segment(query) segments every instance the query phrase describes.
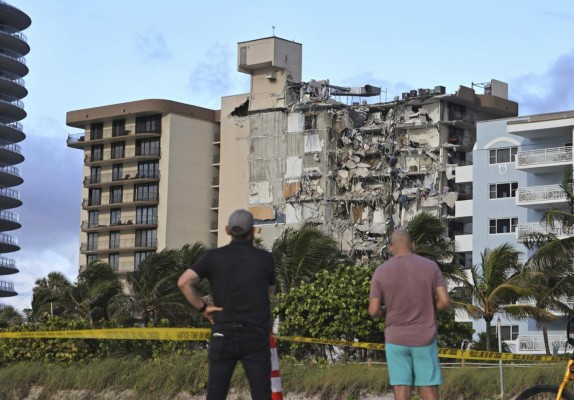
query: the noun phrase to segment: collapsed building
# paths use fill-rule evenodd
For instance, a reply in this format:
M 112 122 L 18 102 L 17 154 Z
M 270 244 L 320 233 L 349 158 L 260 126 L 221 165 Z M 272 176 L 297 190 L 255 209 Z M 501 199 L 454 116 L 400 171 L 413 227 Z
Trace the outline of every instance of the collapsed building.
M 472 164 L 472 150 L 476 140 L 476 121 L 517 116 L 518 104 L 508 99 L 508 85 L 495 79 L 482 86 L 485 92 L 479 94 L 471 87 L 460 86 L 454 94 L 447 94 L 444 86 L 408 91 L 390 101 L 381 101 L 381 88 L 370 85 L 359 87 L 334 86 L 329 80 L 303 82 L 301 78 L 302 45 L 275 37 L 238 43 L 238 70 L 251 75 L 251 90 L 249 94 L 235 97 L 237 106 L 227 112 L 222 105 L 222 138 L 226 135 L 225 116 L 242 132 L 236 138 L 245 142 L 247 198 L 248 207 L 255 217 L 260 235 L 267 242 L 274 240 L 285 227 L 307 223 L 315 224 L 338 239 L 342 249 L 358 260 L 377 258 L 386 250 L 389 232 L 396 227 L 403 225 L 419 211 L 424 210 L 447 220 L 450 234 L 471 230 L 472 223 L 455 217 L 456 202 L 472 198 L 472 183 L 456 184 L 455 179 L 457 167 Z

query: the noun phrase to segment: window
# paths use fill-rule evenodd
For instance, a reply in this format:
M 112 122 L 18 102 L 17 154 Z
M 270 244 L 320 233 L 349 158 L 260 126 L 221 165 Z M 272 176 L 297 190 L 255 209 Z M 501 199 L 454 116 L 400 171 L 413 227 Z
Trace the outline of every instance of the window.
M 152 206 L 150 207 L 137 207 L 136 212 L 136 224 L 157 224 L 157 206 Z
M 136 201 L 158 201 L 158 183 L 151 183 L 149 184 L 142 184 L 136 185 L 135 189 Z
M 101 189 L 99 188 L 91 188 L 93 189 L 89 189 L 89 193 L 88 204 L 90 206 L 100 205 L 101 203 Z
M 94 145 L 92 146 L 91 147 L 91 157 L 90 157 L 92 162 L 97 161 L 102 161 L 103 159 L 103 145 Z
M 501 326 L 501 337 L 502 341 L 514 340 L 518 340 L 517 339 L 519 335 L 519 326 L 517 325 L 509 325 L 505 326 Z M 496 337 L 497 337 L 497 327 L 495 326 L 491 326 L 491 334 Z
M 114 271 L 118 271 L 119 267 L 119 253 L 110 253 L 108 257 L 108 264 Z
M 489 198 L 492 199 L 507 198 L 512 197 L 512 198 L 516 197 L 516 193 L 518 186 L 517 182 L 512 182 L 508 183 L 490 184 L 489 187 Z
M 116 181 L 121 180 L 124 178 L 123 173 L 123 164 L 114 164 L 112 167 L 112 181 Z
M 157 229 L 141 229 L 136 231 L 136 247 L 155 247 L 157 242 Z
M 123 119 L 121 120 L 114 120 L 112 124 L 112 135 L 113 137 L 122 136 L 128 133 L 126 132 L 125 127 L 125 120 Z
M 500 234 L 511 233 L 515 232 L 518 224 L 518 218 L 503 218 L 499 219 L 489 219 L 489 234 Z
M 110 209 L 110 225 L 117 225 L 121 223 L 121 208 Z
M 97 227 L 99 224 L 99 211 L 95 210 L 93 210 L 88 212 L 88 227 L 90 228 Z
M 109 249 L 118 249 L 120 246 L 120 232 L 118 231 L 113 231 L 115 232 L 110 232 L 109 241 Z
M 153 254 L 155 254 L 155 252 L 151 251 L 145 251 L 143 252 L 135 252 L 134 255 L 134 265 L 135 269 L 137 269 L 142 261 L 143 261 L 149 256 Z
M 90 184 L 99 183 L 101 180 L 101 167 L 91 167 L 90 170 L 90 177 L 89 182 Z
M 449 119 L 450 121 L 463 120 L 466 118 L 466 106 L 458 104 L 453 103 L 449 103 L 448 107 L 449 113 Z
M 119 142 L 115 143 L 112 143 L 111 148 L 111 158 L 114 159 L 124 158 L 125 154 L 125 142 Z
M 449 129 L 449 136 L 448 140 L 449 144 L 456 145 L 463 145 L 464 139 L 464 131 L 463 129 L 450 126 Z
M 160 154 L 160 141 L 157 139 L 148 139 L 144 140 L 136 140 L 136 156 L 155 156 Z
M 138 162 L 138 168 L 137 177 L 142 178 L 159 178 L 159 161 L 154 161 Z
M 89 265 L 93 262 L 97 261 L 98 260 L 97 255 L 90 254 L 92 255 L 86 255 L 86 261 L 87 265 Z
M 489 151 L 489 163 L 492 164 L 515 162 L 517 151 L 517 147 L 510 147 L 512 148 L 507 148 L 493 149 Z
M 87 238 L 87 249 L 88 251 L 92 251 L 97 250 L 98 246 L 97 248 L 98 234 L 96 233 L 88 233 Z
M 121 203 L 122 203 L 123 193 L 123 186 L 112 186 L 110 189 L 110 204 Z
M 104 138 L 103 137 L 103 123 L 92 123 L 90 129 L 90 140 L 95 140 Z
M 141 117 L 136 118 L 136 133 L 161 133 L 161 114 L 156 115 Z
M 305 115 L 304 124 L 304 129 L 307 130 L 311 130 L 315 129 L 316 125 L 316 118 L 315 114 L 307 114 Z

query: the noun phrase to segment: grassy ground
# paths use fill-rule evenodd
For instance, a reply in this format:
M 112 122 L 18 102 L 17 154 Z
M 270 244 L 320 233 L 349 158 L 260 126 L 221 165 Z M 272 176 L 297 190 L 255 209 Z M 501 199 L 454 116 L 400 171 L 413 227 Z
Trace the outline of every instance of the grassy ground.
M 96 393 L 111 389 L 120 392 L 124 390 L 135 390 L 137 399 L 168 399 L 183 391 L 193 394 L 201 394 L 205 388 L 207 380 L 206 353 L 200 352 L 191 357 L 174 356 L 153 361 L 143 361 L 128 358 L 103 360 L 84 365 L 59 365 L 36 363 L 12 364 L 0 368 L 0 399 L 24 399 L 33 386 L 43 387 L 41 399 L 47 399 L 59 390 L 88 389 Z M 381 394 L 390 391 L 386 368 L 378 365 L 370 367 L 364 364 L 354 364 L 327 366 L 298 365 L 290 362 L 282 362 L 281 370 L 285 392 L 317 396 L 323 399 L 360 399 L 362 394 Z M 444 369 L 445 382 L 441 389 L 443 399 L 455 400 L 494 399 L 499 392 L 498 369 L 481 369 L 469 367 L 462 369 Z M 558 383 L 561 379 L 564 367 L 560 365 L 548 367 L 505 367 L 506 392 L 514 396 L 527 387 L 541 383 Z M 247 384 L 239 367 L 233 379 L 233 385 L 238 391 L 247 390 Z

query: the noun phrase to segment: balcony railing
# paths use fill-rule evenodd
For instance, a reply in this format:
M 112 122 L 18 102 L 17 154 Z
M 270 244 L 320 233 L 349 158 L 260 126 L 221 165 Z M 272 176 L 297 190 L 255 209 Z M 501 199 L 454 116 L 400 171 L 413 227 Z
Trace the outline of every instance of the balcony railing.
M 100 241 L 92 243 L 82 243 L 80 249 L 81 252 L 90 252 L 112 250 L 139 249 L 137 248 L 153 249 L 157 248 L 157 239 L 121 239 L 116 241 Z
M 1 125 L 23 132 L 23 126 L 22 124 L 18 122 L 14 122 L 0 121 L 0 125 Z
M 127 158 L 140 157 L 161 157 L 161 152 L 159 148 L 147 149 L 135 148 L 126 149 L 123 153 L 117 151 L 105 150 L 102 154 L 98 155 L 93 155 L 89 154 L 85 156 L 84 162 L 87 164 L 94 162 L 106 161 L 111 160 L 119 160 Z
M 114 196 L 104 195 L 100 197 L 89 198 L 85 198 L 82 203 L 82 206 L 85 207 L 105 205 L 116 204 L 128 203 L 149 202 L 159 202 L 159 194 L 152 194 L 140 196 L 135 195 L 131 194 L 121 196 L 116 197 Z
M 83 181 L 84 185 L 115 182 L 130 180 L 145 179 L 160 179 L 160 171 L 155 171 L 146 174 L 133 171 L 134 172 L 118 174 L 113 173 L 103 174 L 91 176 L 86 176 Z
M 11 282 L 0 281 L 0 290 L 11 292 L 14 292 L 14 284 Z
M 128 226 L 145 225 L 157 225 L 158 221 L 158 217 L 150 217 L 137 219 L 134 215 L 122 218 L 121 220 L 112 220 L 108 218 L 100 218 L 96 221 L 92 221 L 86 220 L 82 221 L 81 228 L 84 229 L 90 229 L 116 227 Z
M 217 208 L 219 205 L 219 200 L 217 199 L 212 199 L 212 208 Z
M 0 211 L 0 219 L 9 221 L 17 223 L 19 223 L 19 218 L 18 214 L 13 213 L 8 211 Z
M 8 268 L 16 270 L 16 264 L 15 260 L 6 258 L 4 257 L 0 257 L 0 266 L 5 267 L 3 268 Z
M 216 221 L 211 221 L 210 228 L 211 226 L 211 230 L 217 230 L 218 228 L 218 222 Z
M 12 82 L 24 87 L 25 85 L 25 80 L 21 78 L 18 75 L 7 73 L 6 72 L 1 75 L 0 74 L 0 79 L 7 81 Z
M 21 109 L 24 109 L 24 102 L 17 98 L 12 96 L 1 94 L 0 95 L 0 101 L 6 103 L 10 104 L 17 107 Z
M 557 224 L 552 229 L 550 226 L 546 227 L 540 224 L 536 223 L 532 223 L 528 224 L 521 224 L 517 226 L 517 241 L 524 241 L 527 235 L 536 234 L 544 234 L 551 233 L 560 238 L 574 235 L 574 227 L 565 227 L 561 225 Z
M 6 166 L 4 167 L 0 167 L 0 172 L 12 175 L 17 177 L 21 177 L 21 174 L 19 169 L 15 167 L 10 166 Z
M 10 151 L 18 154 L 22 154 L 21 150 L 21 146 L 20 146 L 16 144 L 0 144 L 0 149 Z
M 2 243 L 16 246 L 18 245 L 18 241 L 16 237 L 10 235 L 4 234 L 0 234 L 0 243 Z
M 212 177 L 212 186 L 218 186 L 219 184 L 219 176 L 214 176 L 216 177 Z
M 538 336 L 532 335 L 528 336 L 519 335 L 517 339 L 518 343 L 518 353 L 526 354 L 531 353 L 538 353 L 545 352 L 544 339 L 542 335 Z M 549 335 L 548 337 L 550 350 L 557 349 L 561 352 L 565 350 L 567 345 L 567 340 L 566 336 Z
M 110 263 L 110 267 L 115 271 L 133 271 L 134 267 L 133 269 L 134 263 L 132 262 L 121 262 L 114 265 Z
M 5 26 L 0 26 L 0 33 L 4 33 L 17 38 L 27 43 L 28 41 L 27 36 L 22 33 L 19 31 L 10 28 Z
M 219 164 L 220 162 L 220 155 L 218 154 L 214 154 L 212 158 L 212 163 L 215 164 Z
M 215 133 L 214 134 L 213 142 L 215 143 L 219 143 L 221 139 L 221 136 L 219 132 Z
M 25 65 L 26 63 L 26 58 L 17 52 L 7 49 L 4 48 L 0 50 L 0 56 L 4 56 L 10 58 L 19 62 Z
M 20 193 L 17 191 L 12 189 L 6 188 L 1 188 L 0 191 L 0 196 L 8 197 L 16 200 L 20 200 Z
M 523 203 L 533 203 L 547 201 L 566 200 L 566 194 L 564 190 L 558 185 L 547 185 L 545 186 L 537 186 L 521 188 L 518 189 L 517 194 L 518 204 Z
M 550 148 L 538 150 L 524 151 L 518 152 L 516 160 L 517 167 L 525 167 L 546 165 L 550 165 L 559 163 L 572 162 L 573 158 L 572 146 L 564 147 Z

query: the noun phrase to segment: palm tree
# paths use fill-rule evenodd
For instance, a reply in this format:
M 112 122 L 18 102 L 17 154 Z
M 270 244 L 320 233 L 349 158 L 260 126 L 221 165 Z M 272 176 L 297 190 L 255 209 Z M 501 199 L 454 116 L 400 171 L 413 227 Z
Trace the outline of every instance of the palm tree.
M 186 324 L 192 318 L 191 307 L 177 288 L 177 280 L 182 273 L 199 259 L 206 249 L 203 244 L 196 243 L 192 245 L 186 245 L 179 249 L 166 249 L 148 257 L 139 265 L 137 270 L 128 274 L 127 280 L 131 291 L 130 295 L 118 295 L 112 301 L 111 309 L 114 319 L 124 321 L 132 319 L 134 315 L 141 315 L 142 322 L 145 326 L 156 325 L 164 318 L 175 324 Z M 199 287 L 205 296 L 208 287 L 205 283 Z
M 486 249 L 481 255 L 481 263 L 470 268 L 470 277 L 464 281 L 462 285 L 453 296 L 453 306 L 460 310 L 466 311 L 471 318 L 478 319 L 484 319 L 486 323 L 486 348 L 490 352 L 491 323 L 496 314 L 503 314 L 511 318 L 523 319 L 528 317 L 551 320 L 556 318 L 552 313 L 530 304 L 516 304 L 516 300 L 532 298 L 534 291 L 539 289 L 533 281 L 539 274 L 528 271 L 521 271 L 518 261 L 519 252 L 510 244 L 506 243 L 492 249 Z
M 35 321 L 48 316 L 65 316 L 74 313 L 75 306 L 70 295 L 73 285 L 61 272 L 50 272 L 47 277 L 36 280 L 31 304 L 30 320 Z
M 297 230 L 290 227 L 284 230 L 280 236 L 273 243 L 271 251 L 274 257 L 276 266 L 277 293 L 284 293 L 303 282 L 309 282 L 320 270 L 334 268 L 341 259 L 341 255 L 336 240 L 331 236 L 323 232 L 316 227 L 309 224 L 304 224 Z
M 6 328 L 15 325 L 20 325 L 24 323 L 24 318 L 22 314 L 16 309 L 12 306 L 6 305 L 4 306 L 0 306 L 0 328 Z
M 408 221 L 405 228 L 409 233 L 415 243 L 415 253 L 435 261 L 439 266 L 446 279 L 457 282 L 464 278 L 459 266 L 454 241 L 449 238 L 446 234 L 447 230 L 443 221 L 439 218 L 425 212 L 420 212 Z

